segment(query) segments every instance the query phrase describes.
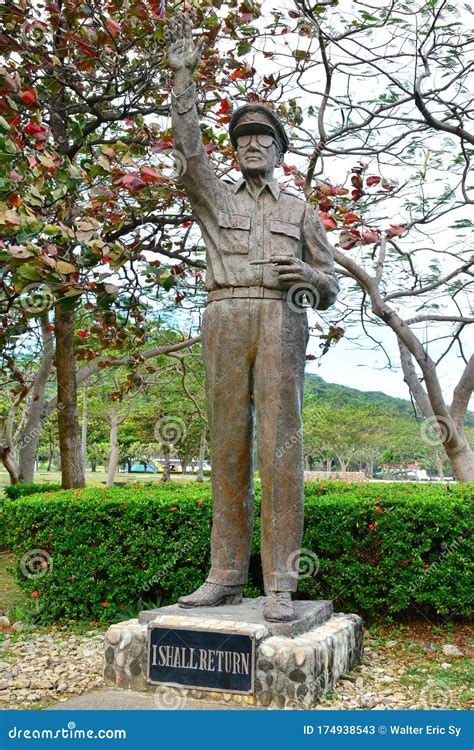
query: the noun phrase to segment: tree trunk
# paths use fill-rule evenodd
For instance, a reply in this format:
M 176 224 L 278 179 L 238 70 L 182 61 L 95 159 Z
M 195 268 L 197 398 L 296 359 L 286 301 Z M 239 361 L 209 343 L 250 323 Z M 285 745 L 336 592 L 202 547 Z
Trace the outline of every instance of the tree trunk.
M 62 303 L 57 303 L 55 321 L 56 351 L 56 359 L 58 394 L 58 420 L 62 473 L 62 485 L 64 489 L 85 487 L 85 483 L 81 453 L 81 437 L 77 412 L 77 392 L 76 369 L 74 345 L 74 310 L 64 307 Z
M 19 480 L 17 466 L 12 452 L 8 446 L 0 445 L 0 451 L 1 459 L 4 466 L 9 475 L 10 479 L 10 484 L 17 484 Z
M 206 444 L 206 429 L 202 429 L 200 437 L 200 442 L 198 464 L 198 470 L 196 478 L 196 481 L 202 483 L 204 480 L 204 464 Z
M 349 462 L 345 460 L 340 456 L 338 455 L 337 457 L 339 462 L 341 471 L 343 472 L 347 471 L 347 466 Z
M 4 425 L 0 426 L 0 457 L 4 466 L 10 477 L 10 483 L 14 484 L 18 483 L 18 466 L 13 445 L 13 430 L 16 411 L 20 402 L 22 397 L 18 397 L 11 405 Z
M 474 453 L 466 443 L 465 446 L 460 452 L 452 453 L 445 445 L 446 452 L 453 468 L 454 475 L 457 481 L 462 482 L 470 482 L 474 481 Z
M 132 462 L 130 457 L 127 457 L 127 469 L 128 473 L 131 473 L 132 471 Z
M 169 446 L 165 445 L 164 444 L 163 449 L 164 458 L 163 467 L 163 475 L 161 481 L 164 482 L 170 481 L 171 478 L 170 473 L 170 450 Z
M 438 477 L 442 480 L 444 480 L 444 463 L 443 456 L 437 453 L 436 457 L 437 461 L 438 473 Z
M 50 322 L 47 314 L 39 318 L 43 343 L 43 351 L 38 371 L 32 388 L 30 405 L 26 422 L 21 434 L 19 446 L 19 483 L 31 483 L 34 479 L 35 462 L 38 443 L 42 432 L 44 416 L 45 398 L 46 385 L 51 371 L 54 354 L 54 333 L 48 330 Z
M 87 445 L 88 425 L 88 392 L 86 386 L 83 391 L 83 407 L 82 420 L 81 443 L 81 456 L 83 465 L 84 475 L 86 471 Z
M 331 457 L 330 459 L 326 459 L 326 471 L 331 473 L 333 460 Z
M 97 469 L 97 459 L 93 458 L 92 460 L 91 458 L 91 472 L 95 473 Z
M 109 416 L 110 432 L 110 440 L 111 448 L 109 458 L 106 486 L 111 487 L 114 483 L 115 475 L 119 456 L 118 435 L 118 419 L 116 414 L 112 412 Z

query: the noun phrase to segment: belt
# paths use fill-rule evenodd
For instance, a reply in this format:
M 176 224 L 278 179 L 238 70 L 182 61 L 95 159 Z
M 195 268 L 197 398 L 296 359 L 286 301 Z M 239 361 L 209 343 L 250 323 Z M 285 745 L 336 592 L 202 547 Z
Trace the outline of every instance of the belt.
M 239 298 L 282 299 L 287 297 L 287 291 L 258 286 L 252 286 L 248 287 L 227 287 L 220 289 L 213 290 L 208 293 L 208 302 L 231 298 Z

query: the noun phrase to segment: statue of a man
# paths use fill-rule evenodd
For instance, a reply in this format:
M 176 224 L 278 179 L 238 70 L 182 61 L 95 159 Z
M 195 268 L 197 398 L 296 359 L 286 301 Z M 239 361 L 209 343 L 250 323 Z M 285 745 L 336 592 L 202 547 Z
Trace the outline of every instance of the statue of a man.
M 193 77 L 204 46 L 204 39 L 194 46 L 190 18 L 178 13 L 166 30 L 169 62 L 173 70 L 172 117 L 174 148 L 182 153 L 185 167 L 180 177 L 205 241 L 208 302 L 202 319 L 202 340 L 209 428 L 212 448 L 213 523 L 211 541 L 211 569 L 205 583 L 193 593 L 178 600 L 182 607 L 212 606 L 240 602 L 248 574 L 253 520 L 253 489 L 252 440 L 255 421 L 262 495 L 261 510 L 261 554 L 265 592 L 264 617 L 271 621 L 287 621 L 295 617 L 290 593 L 297 589 L 295 562 L 301 547 L 304 514 L 301 415 L 306 347 L 309 335 L 306 312 L 295 303 L 289 293 L 307 286 L 313 291 L 314 307 L 324 310 L 334 303 L 338 290 L 331 249 L 316 211 L 303 200 L 281 189 L 272 173 L 282 164 L 289 142 L 281 121 L 267 105 L 253 104 L 240 107 L 232 115 L 229 130 L 243 177 L 235 184 L 218 178 L 211 167 L 201 139 Z

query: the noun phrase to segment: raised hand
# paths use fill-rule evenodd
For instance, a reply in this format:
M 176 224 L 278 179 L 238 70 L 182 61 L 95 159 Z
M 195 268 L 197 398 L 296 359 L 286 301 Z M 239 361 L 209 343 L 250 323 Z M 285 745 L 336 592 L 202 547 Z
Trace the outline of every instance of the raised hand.
M 201 37 L 195 46 L 192 37 L 193 26 L 188 15 L 184 13 L 178 12 L 170 21 L 164 31 L 165 39 L 167 43 L 168 59 L 171 67 L 176 71 L 187 70 L 190 74 L 198 67 L 206 41 L 206 37 Z

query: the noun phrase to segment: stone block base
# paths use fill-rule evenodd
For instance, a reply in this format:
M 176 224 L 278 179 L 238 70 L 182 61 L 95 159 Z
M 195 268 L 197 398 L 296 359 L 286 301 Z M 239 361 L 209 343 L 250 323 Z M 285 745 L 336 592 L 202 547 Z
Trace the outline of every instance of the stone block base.
M 256 635 L 256 657 L 255 690 L 253 696 L 193 689 L 151 685 L 146 681 L 148 656 L 147 627 L 136 619 L 110 626 L 105 637 L 104 681 L 107 686 L 133 690 L 155 692 L 157 708 L 181 708 L 186 697 L 251 706 L 282 709 L 310 708 L 316 704 L 320 696 L 330 690 L 340 677 L 358 664 L 363 655 L 363 624 L 361 618 L 353 614 L 336 614 L 323 623 L 312 627 L 305 632 L 292 637 L 270 634 L 265 625 L 236 620 L 219 620 L 219 608 L 214 608 L 214 619 L 200 619 L 195 616 L 161 614 L 153 620 L 163 626 L 217 630 Z

